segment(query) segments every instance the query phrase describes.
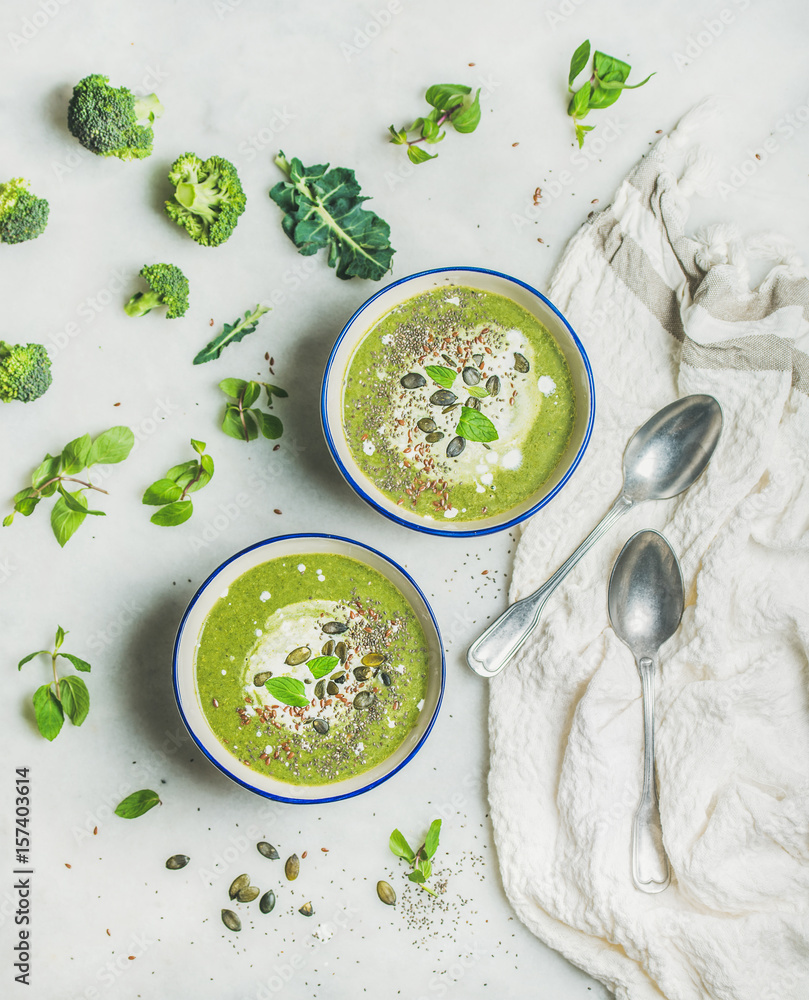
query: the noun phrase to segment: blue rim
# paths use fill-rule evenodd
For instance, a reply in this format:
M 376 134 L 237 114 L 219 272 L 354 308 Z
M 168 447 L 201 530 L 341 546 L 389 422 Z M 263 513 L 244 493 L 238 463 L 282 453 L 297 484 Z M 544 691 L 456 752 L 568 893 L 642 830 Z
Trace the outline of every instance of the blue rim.
M 362 499 L 385 517 L 412 530 L 424 533 L 449 537 L 471 537 L 482 536 L 506 530 L 532 516 L 551 501 L 567 483 L 579 464 L 589 443 L 594 424 L 596 408 L 594 381 L 591 364 L 583 345 L 568 321 L 552 302 L 534 287 L 514 277 L 492 269 L 466 266 L 436 268 L 414 273 L 389 284 L 365 301 L 347 321 L 336 340 L 327 362 L 322 385 L 320 409 L 321 423 L 328 448 L 343 478 Z M 583 361 L 589 390 L 590 404 L 588 419 L 583 440 L 573 460 L 562 478 L 555 488 L 528 510 L 506 522 L 486 528 L 453 530 L 412 523 L 381 506 L 350 474 L 341 460 L 336 448 L 327 412 L 328 388 L 334 360 L 340 345 L 357 318 L 378 298 L 393 288 L 420 277 L 446 273 L 450 271 L 480 273 L 495 276 L 520 286 L 541 300 L 558 318 L 568 331 Z
M 430 605 L 421 589 L 406 570 L 385 554 L 366 544 L 344 536 L 322 533 L 293 533 L 263 540 L 241 550 L 222 563 L 212 572 L 198 589 L 189 603 L 179 625 L 173 648 L 172 661 L 172 680 L 176 703 L 185 727 L 204 756 L 220 771 L 241 786 L 263 797 L 290 804 L 315 805 L 347 799 L 363 793 L 385 782 L 403 768 L 423 746 L 435 723 L 443 700 L 446 678 L 445 656 L 441 635 L 437 621 Z M 314 799 L 303 799 L 279 795 L 265 791 L 236 776 L 210 754 L 197 737 L 183 710 L 178 683 L 178 653 L 185 626 L 191 612 L 206 589 L 227 566 L 240 557 L 256 549 L 282 541 L 308 538 L 318 538 L 343 542 L 354 545 L 374 554 L 392 566 L 407 579 L 421 599 L 429 615 L 436 633 L 441 659 L 441 682 L 436 706 L 425 732 L 408 756 L 395 768 L 380 778 L 354 791 L 343 794 Z

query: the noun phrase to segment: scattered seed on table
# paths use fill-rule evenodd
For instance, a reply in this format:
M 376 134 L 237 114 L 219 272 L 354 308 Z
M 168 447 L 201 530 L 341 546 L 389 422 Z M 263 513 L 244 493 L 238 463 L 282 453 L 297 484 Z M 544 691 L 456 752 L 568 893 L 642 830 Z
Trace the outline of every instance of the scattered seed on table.
M 300 864 L 298 855 L 294 854 L 289 857 L 285 863 L 285 874 L 287 879 L 291 881 L 296 879 L 298 877 L 300 870 Z
M 314 911 L 311 902 L 308 902 L 299 908 L 299 912 L 303 915 L 309 917 L 313 915 Z
M 237 914 L 228 909 L 221 909 L 221 917 L 224 924 L 228 929 L 237 932 L 242 929 L 241 921 Z

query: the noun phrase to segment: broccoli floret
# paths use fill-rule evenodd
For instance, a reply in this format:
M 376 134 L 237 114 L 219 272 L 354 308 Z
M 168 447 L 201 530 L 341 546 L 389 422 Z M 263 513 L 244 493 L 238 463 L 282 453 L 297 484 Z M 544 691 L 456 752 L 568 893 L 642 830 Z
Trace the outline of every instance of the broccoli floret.
M 141 269 L 140 274 L 150 286 L 150 292 L 137 292 L 124 307 L 127 315 L 135 317 L 145 315 L 155 307 L 167 306 L 166 318 L 178 318 L 184 315 L 189 305 L 189 282 L 183 272 L 175 265 L 163 263 L 147 265 Z
M 123 160 L 141 159 L 151 155 L 154 133 L 150 125 L 138 124 L 144 121 L 152 122 L 163 113 L 163 108 L 155 94 L 139 98 L 126 87 L 115 88 L 109 85 L 109 77 L 98 74 L 93 74 L 81 80 L 75 87 L 68 108 L 68 128 L 81 144 L 97 155 L 118 157 Z
M 49 211 L 49 204 L 47 200 L 35 197 L 27 190 L 28 182 L 21 178 L 16 178 L 0 184 L 0 242 L 19 243 L 36 238 L 44 232 L 48 221 Z
M 246 200 L 237 172 L 233 164 L 221 157 L 213 156 L 204 161 L 191 152 L 179 157 L 172 166 L 168 176 L 170 181 L 176 188 L 174 199 L 166 202 L 166 211 L 170 218 L 185 228 L 191 237 L 202 246 L 217 246 L 229 238 L 245 208 Z
M 12 345 L 0 340 L 0 400 L 7 402 L 16 400 L 25 403 L 35 400 L 44 394 L 51 384 L 51 362 L 44 346 L 39 344 Z

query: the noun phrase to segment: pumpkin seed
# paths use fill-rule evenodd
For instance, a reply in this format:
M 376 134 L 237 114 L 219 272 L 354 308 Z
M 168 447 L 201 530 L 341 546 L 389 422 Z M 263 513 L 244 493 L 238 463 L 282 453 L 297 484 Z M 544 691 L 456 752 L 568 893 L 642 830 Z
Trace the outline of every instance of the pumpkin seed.
M 308 902 L 299 908 L 299 912 L 303 915 L 308 917 L 312 916 L 314 912 L 313 907 L 311 902 Z
M 484 354 L 473 354 L 472 359 L 476 364 L 480 365 L 484 360 Z
M 530 365 L 526 358 L 520 352 L 514 352 L 514 366 L 516 371 L 522 373 L 527 373 L 530 369 Z
M 457 436 L 452 439 L 447 447 L 446 453 L 448 457 L 453 458 L 459 456 L 465 448 L 465 439 L 459 436 Z
M 169 858 L 166 862 L 165 867 L 170 870 L 178 870 L 184 868 L 189 863 L 190 859 L 188 856 L 182 854 L 178 854 Z
M 369 708 L 376 699 L 376 695 L 372 692 L 366 691 L 360 691 L 355 697 L 353 701 L 354 708 L 358 710 L 363 710 Z
M 342 668 L 341 670 L 332 675 L 331 680 L 335 683 L 339 685 L 344 683 L 346 679 L 346 675 L 342 672 Z
M 250 902 L 258 897 L 260 893 L 260 889 L 254 886 L 249 886 L 239 891 L 237 898 L 239 902 Z
M 464 405 L 475 409 L 479 411 L 481 410 L 481 400 L 474 397 L 469 397 L 466 401 Z
M 317 683 L 314 690 L 315 697 L 320 700 L 325 699 L 326 691 L 326 679 L 322 677 Z
M 237 932 L 242 929 L 242 924 L 237 914 L 228 909 L 221 909 L 221 917 L 224 924 L 229 930 Z
M 462 379 L 466 385 L 477 385 L 482 378 L 478 369 L 471 367 L 465 367 L 462 372 Z
M 335 644 L 334 640 L 328 640 L 323 646 L 321 651 L 323 656 L 328 656 L 332 655 L 334 650 Z
M 407 389 L 414 389 L 422 387 L 426 384 L 426 379 L 421 374 L 415 373 L 409 373 L 400 378 L 400 384 Z
M 234 879 L 229 888 L 229 897 L 231 900 L 236 898 L 241 890 L 248 887 L 250 884 L 250 878 L 248 874 L 243 874 Z
M 390 687 L 392 683 L 392 680 L 389 674 L 385 671 L 381 671 L 380 678 L 384 686 Z
M 344 633 L 349 627 L 347 623 L 332 621 L 321 626 L 323 632 L 329 635 L 340 634 Z
M 267 914 L 271 912 L 274 907 L 276 902 L 276 898 L 273 890 L 268 890 L 261 898 L 259 902 L 259 908 L 262 913 Z
M 436 431 L 427 435 L 425 439 L 428 443 L 436 443 L 441 440 L 445 436 L 443 432 Z
M 318 718 L 313 721 L 313 727 L 316 732 L 322 735 L 326 735 L 329 731 L 329 724 L 327 720 Z
M 452 359 L 448 354 L 442 353 L 441 357 L 445 362 L 449 366 L 454 368 L 457 362 Z
M 339 694 L 339 689 L 336 683 L 332 680 L 330 680 L 327 685 L 326 689 L 327 693 L 333 696 Z
M 262 841 L 256 844 L 257 848 L 260 854 L 266 858 L 273 860 L 279 859 L 279 854 L 275 847 L 267 842 Z
M 499 376 L 493 375 L 486 381 L 485 387 L 490 396 L 496 397 L 500 392 L 501 386 Z
M 437 430 L 437 424 L 431 417 L 424 417 L 418 421 L 417 425 L 419 429 L 426 433 L 430 433 Z
M 311 649 L 307 646 L 302 646 L 294 649 L 288 654 L 284 662 L 289 665 L 298 665 L 307 661 L 311 656 Z
M 265 685 L 266 681 L 272 676 L 272 671 L 262 671 L 254 675 L 253 682 L 254 686 L 260 687 Z
M 341 641 L 335 646 L 334 653 L 339 659 L 343 663 L 345 662 L 348 656 L 348 649 L 346 643 Z
M 457 402 L 442 408 L 442 414 L 448 413 L 455 409 L 459 405 Z
M 387 658 L 386 654 L 377 652 L 373 652 L 365 655 L 361 661 L 362 665 L 369 667 L 377 667 L 384 663 Z
M 298 877 L 300 870 L 300 861 L 296 853 L 289 857 L 285 863 L 285 874 L 287 879 L 291 881 L 296 879 Z
M 370 678 L 371 670 L 368 666 L 361 666 L 354 668 L 353 673 L 356 679 L 361 682 L 368 680 Z
M 453 404 L 457 401 L 457 396 L 449 390 L 443 389 L 439 389 L 431 395 L 429 400 L 431 404 L 445 407 Z
M 396 902 L 396 894 L 390 884 L 385 881 L 380 880 L 377 884 L 377 893 L 380 900 L 387 905 L 394 905 Z

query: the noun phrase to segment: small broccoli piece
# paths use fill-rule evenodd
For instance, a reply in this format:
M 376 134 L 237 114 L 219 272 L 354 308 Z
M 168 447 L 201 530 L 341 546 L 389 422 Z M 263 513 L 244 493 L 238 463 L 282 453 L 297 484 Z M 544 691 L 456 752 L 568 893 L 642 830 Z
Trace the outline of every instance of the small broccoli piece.
M 235 229 L 240 215 L 244 212 L 246 200 L 237 172 L 232 163 L 218 156 L 213 156 L 204 161 L 191 152 L 179 157 L 172 166 L 168 176 L 170 181 L 176 188 L 174 199 L 166 202 L 166 211 L 170 218 L 185 228 L 191 237 L 201 245 L 216 246 L 226 241 Z
M 35 400 L 44 394 L 51 384 L 51 362 L 44 346 L 39 344 L 12 345 L 0 340 L 0 400 L 7 402 L 16 400 L 25 403 Z
M 189 281 L 179 268 L 171 264 L 160 263 L 152 265 L 146 265 L 141 269 L 140 274 L 150 286 L 150 292 L 137 292 L 124 307 L 127 315 L 135 317 L 145 315 L 155 307 L 167 306 L 166 318 L 178 318 L 184 315 L 189 305 Z
M 82 145 L 97 155 L 118 157 L 123 160 L 141 159 L 151 155 L 154 136 L 153 129 L 148 125 L 138 124 L 144 121 L 151 123 L 162 114 L 163 108 L 155 94 L 139 98 L 126 87 L 115 88 L 109 85 L 109 77 L 93 73 L 80 81 L 75 87 L 68 108 L 68 129 Z
M 47 200 L 35 197 L 27 190 L 28 182 L 21 178 L 16 178 L 0 184 L 0 241 L 12 244 L 34 239 L 43 233 L 47 225 L 49 214 L 49 204 Z

